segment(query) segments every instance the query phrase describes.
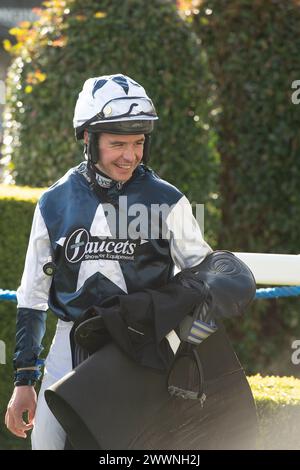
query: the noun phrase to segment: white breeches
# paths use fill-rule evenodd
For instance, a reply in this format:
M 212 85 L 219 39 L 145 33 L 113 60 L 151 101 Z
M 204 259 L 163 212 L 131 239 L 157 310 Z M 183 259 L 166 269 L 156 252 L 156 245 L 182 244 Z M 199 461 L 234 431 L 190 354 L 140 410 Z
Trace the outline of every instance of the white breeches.
M 63 450 L 65 445 L 66 435 L 63 429 L 54 416 L 48 407 L 44 397 L 44 391 L 63 376 L 72 370 L 72 362 L 69 335 L 74 322 L 65 322 L 58 320 L 56 332 L 48 355 L 45 364 L 44 376 L 42 382 L 38 398 L 34 427 L 31 435 L 32 447 L 33 450 Z

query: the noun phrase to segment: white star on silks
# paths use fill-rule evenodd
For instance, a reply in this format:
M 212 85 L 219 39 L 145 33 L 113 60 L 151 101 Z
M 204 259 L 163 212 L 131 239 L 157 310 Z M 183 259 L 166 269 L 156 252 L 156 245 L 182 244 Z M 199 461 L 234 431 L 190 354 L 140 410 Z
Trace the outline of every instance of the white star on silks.
M 86 280 L 98 272 L 102 274 L 126 293 L 128 293 L 126 284 L 122 270 L 119 262 L 112 260 L 103 260 L 85 260 L 81 262 L 77 281 L 76 292 L 82 287 Z M 90 234 L 93 236 L 106 237 L 110 237 L 111 233 L 104 213 L 102 204 L 99 204 L 93 219 L 90 230 Z M 66 238 L 65 237 L 59 239 L 56 243 L 63 246 Z

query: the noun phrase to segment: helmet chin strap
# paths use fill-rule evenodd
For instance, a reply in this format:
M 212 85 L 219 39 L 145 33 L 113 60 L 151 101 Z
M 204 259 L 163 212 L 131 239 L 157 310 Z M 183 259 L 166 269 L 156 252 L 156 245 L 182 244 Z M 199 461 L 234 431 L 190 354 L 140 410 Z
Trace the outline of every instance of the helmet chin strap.
M 100 197 L 101 201 L 105 203 L 109 203 L 117 207 L 118 206 L 118 202 L 111 197 L 109 195 L 107 190 L 110 186 L 110 184 L 107 188 L 100 185 L 100 184 L 97 179 L 97 172 L 95 166 L 87 152 L 87 144 L 85 144 L 85 154 L 87 158 L 87 169 L 88 179 L 91 189 Z M 105 178 L 109 184 L 109 180 L 111 181 L 113 185 L 115 184 L 114 180 L 113 180 L 107 176 L 105 176 Z
M 145 139 L 144 144 L 143 155 L 142 162 L 147 166 L 149 159 L 150 151 L 151 137 L 149 134 L 145 134 Z
M 91 163 L 95 165 L 99 161 L 100 155 L 98 142 L 100 133 L 96 133 L 88 132 L 88 136 L 87 151 L 88 158 L 91 162 Z

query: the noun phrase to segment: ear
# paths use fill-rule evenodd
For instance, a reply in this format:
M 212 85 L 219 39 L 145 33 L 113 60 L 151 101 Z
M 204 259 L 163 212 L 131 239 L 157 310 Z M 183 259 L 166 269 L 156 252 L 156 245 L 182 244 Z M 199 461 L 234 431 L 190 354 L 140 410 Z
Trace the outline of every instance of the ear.
M 84 130 L 84 143 L 87 144 L 88 142 L 88 131 L 86 130 Z

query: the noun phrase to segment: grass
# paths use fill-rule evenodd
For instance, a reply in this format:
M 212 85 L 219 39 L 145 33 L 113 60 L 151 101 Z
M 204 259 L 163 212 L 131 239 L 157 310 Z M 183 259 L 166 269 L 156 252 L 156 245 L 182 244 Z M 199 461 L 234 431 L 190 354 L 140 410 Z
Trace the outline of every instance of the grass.
M 255 400 L 257 408 L 260 429 L 259 448 L 267 450 L 272 449 L 276 449 L 281 450 L 286 449 L 291 450 L 300 450 L 300 379 L 291 376 L 287 377 L 269 376 L 263 377 L 259 374 L 248 378 Z

